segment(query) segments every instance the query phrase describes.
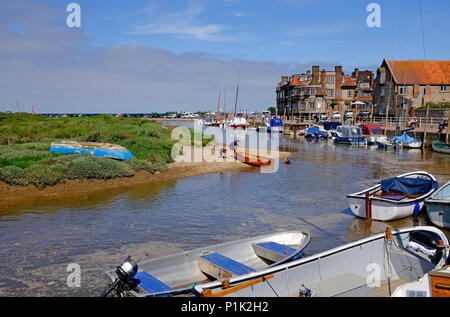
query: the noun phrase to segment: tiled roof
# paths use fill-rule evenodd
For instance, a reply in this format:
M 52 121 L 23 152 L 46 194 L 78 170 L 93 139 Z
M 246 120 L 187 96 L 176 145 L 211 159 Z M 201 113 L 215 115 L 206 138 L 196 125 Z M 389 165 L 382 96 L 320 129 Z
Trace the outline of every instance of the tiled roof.
M 405 84 L 405 76 L 406 78 L 406 84 L 413 85 L 450 85 L 450 61 L 435 61 L 413 60 L 409 61 L 401 60 L 385 60 L 393 75 L 394 79 L 397 84 Z
M 344 80 L 342 84 L 340 85 L 343 86 L 357 86 L 357 84 L 353 79 L 351 76 L 344 76 L 343 78 Z

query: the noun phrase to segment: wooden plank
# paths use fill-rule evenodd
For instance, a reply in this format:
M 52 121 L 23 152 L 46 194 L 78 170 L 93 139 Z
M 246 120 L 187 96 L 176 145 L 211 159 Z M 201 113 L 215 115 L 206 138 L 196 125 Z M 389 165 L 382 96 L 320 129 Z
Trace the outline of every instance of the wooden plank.
M 242 283 L 236 286 L 230 287 L 221 291 L 220 291 L 213 293 L 209 290 L 204 290 L 202 293 L 202 297 L 222 297 L 235 292 L 254 285 L 265 281 L 274 277 L 273 273 L 272 275 L 265 276 L 261 278 Z
M 449 270 L 450 266 L 448 266 L 439 271 L 433 272 L 430 273 L 430 279 L 432 295 L 434 297 L 450 297 L 450 274 Z

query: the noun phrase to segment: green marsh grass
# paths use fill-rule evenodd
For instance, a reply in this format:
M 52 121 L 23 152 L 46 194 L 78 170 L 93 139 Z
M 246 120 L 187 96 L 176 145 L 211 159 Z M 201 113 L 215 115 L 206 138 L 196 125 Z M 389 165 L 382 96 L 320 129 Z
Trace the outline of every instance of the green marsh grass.
M 167 170 L 167 164 L 172 162 L 171 153 L 173 145 L 178 141 L 171 138 L 171 134 L 174 127 L 161 127 L 161 124 L 153 120 L 134 118 L 119 118 L 109 115 L 102 115 L 91 117 L 50 118 L 44 116 L 21 113 L 13 114 L 4 114 L 0 113 L 0 180 L 12 185 L 25 186 L 32 183 L 40 189 L 61 183 L 68 179 L 107 179 L 119 177 L 131 177 L 137 172 L 143 170 L 153 173 Z M 123 161 L 89 155 L 69 155 L 49 153 L 52 141 L 71 140 L 77 141 L 110 143 L 120 145 L 131 151 L 135 158 Z M 203 146 L 210 142 L 211 138 L 207 137 L 201 141 Z

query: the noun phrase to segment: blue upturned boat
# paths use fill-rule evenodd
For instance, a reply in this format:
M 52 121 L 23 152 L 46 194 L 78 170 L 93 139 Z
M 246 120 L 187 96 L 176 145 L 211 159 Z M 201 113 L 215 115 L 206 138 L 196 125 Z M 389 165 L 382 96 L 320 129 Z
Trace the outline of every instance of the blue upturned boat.
M 52 142 L 50 151 L 51 153 L 74 154 L 91 154 L 95 156 L 112 158 L 121 160 L 128 159 L 132 159 L 133 157 L 132 153 L 127 149 L 121 146 L 112 144 L 104 143 L 86 142 L 68 141 Z
M 335 132 L 333 132 L 334 139 L 334 143 L 349 144 L 358 144 L 362 142 L 362 131 L 360 127 L 354 126 L 338 126 Z

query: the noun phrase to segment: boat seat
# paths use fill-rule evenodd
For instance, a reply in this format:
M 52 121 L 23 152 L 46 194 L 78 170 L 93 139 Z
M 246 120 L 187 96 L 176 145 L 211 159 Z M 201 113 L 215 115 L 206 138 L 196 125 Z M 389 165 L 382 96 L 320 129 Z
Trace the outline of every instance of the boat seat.
M 148 273 L 143 271 L 137 273 L 132 280 L 134 284 L 135 284 L 150 294 L 168 291 L 174 290 L 173 289 Z
M 265 242 L 261 243 L 256 243 L 252 244 L 253 249 L 256 255 L 265 259 L 269 260 L 273 262 L 278 262 L 290 255 L 296 252 L 297 250 L 291 247 L 274 242 Z
M 226 272 L 230 277 L 246 274 L 255 271 L 255 269 L 238 262 L 221 254 L 217 253 L 208 253 L 199 257 L 199 266 L 201 271 L 206 274 L 218 280 L 223 281 L 223 276 Z

